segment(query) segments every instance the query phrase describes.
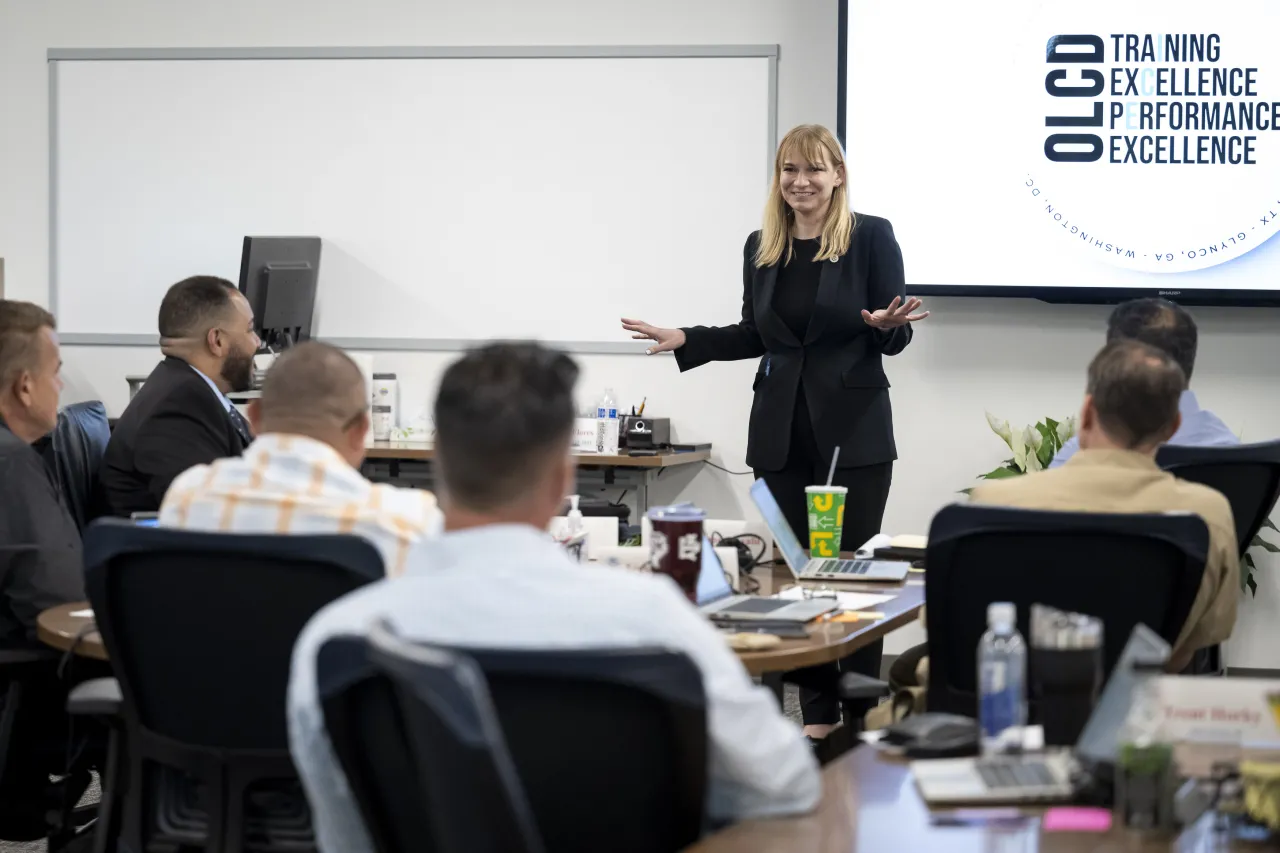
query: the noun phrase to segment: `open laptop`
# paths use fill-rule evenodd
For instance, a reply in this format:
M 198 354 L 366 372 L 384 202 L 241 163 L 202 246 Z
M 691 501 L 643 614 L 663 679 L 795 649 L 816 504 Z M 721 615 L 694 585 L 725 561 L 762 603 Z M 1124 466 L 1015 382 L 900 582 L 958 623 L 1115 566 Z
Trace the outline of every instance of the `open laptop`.
M 811 558 L 807 555 L 764 480 L 760 479 L 754 482 L 750 490 L 751 496 L 783 553 L 784 560 L 796 579 L 821 579 L 828 580 L 901 582 L 907 577 L 910 566 L 907 562 L 858 559 Z
M 1136 688 L 1146 678 L 1159 673 L 1170 653 L 1170 646 L 1152 630 L 1139 623 L 1135 628 L 1074 749 L 1074 754 L 1063 752 L 1048 755 L 949 759 L 912 761 L 911 770 L 923 799 L 929 804 L 983 804 L 1066 801 L 1074 795 L 1073 774 L 1079 765 L 1096 772 L 1114 764 L 1118 755 L 1121 734 L 1133 702 Z
M 728 581 L 721 562 L 708 538 L 704 536 L 703 541 L 700 572 L 697 585 L 697 604 L 701 612 L 712 620 L 762 620 L 806 622 L 838 608 L 838 602 L 831 598 L 803 600 L 788 600 L 735 594 Z

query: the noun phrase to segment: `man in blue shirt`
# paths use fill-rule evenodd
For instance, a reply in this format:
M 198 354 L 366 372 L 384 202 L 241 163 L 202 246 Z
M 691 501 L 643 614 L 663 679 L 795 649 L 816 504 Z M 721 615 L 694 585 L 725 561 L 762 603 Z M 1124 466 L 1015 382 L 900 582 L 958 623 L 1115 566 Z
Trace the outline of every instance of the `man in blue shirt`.
M 1168 353 L 1183 371 L 1189 383 L 1194 368 L 1197 346 L 1197 328 L 1193 319 L 1184 309 L 1172 302 L 1159 298 L 1143 298 L 1122 303 L 1114 309 L 1108 320 L 1107 343 L 1123 339 L 1137 340 Z M 1181 424 L 1167 444 L 1191 446 L 1231 446 L 1239 443 L 1239 439 L 1223 421 L 1211 412 L 1200 407 L 1194 393 L 1188 387 L 1182 391 L 1179 402 Z M 1055 468 L 1065 463 L 1078 449 L 1078 440 L 1074 437 L 1063 445 L 1048 467 Z

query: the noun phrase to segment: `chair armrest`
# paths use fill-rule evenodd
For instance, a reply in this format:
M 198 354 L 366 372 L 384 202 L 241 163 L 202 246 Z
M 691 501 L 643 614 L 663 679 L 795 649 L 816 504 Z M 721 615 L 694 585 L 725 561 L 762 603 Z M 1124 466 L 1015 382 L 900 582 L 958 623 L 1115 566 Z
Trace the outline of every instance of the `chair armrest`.
M 839 683 L 839 695 L 842 700 L 876 699 L 890 694 L 890 686 L 886 682 L 860 674 L 850 672 L 843 675 Z
M 116 678 L 106 677 L 86 681 L 76 686 L 68 695 L 67 704 L 68 713 L 74 715 L 99 716 L 118 716 L 123 701 L 119 683 Z

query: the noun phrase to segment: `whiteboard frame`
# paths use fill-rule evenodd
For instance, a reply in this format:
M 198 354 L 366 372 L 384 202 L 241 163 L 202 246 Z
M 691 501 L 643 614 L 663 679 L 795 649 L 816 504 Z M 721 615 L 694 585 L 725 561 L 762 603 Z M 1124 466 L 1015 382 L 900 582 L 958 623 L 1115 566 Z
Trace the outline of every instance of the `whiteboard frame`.
M 778 73 L 779 45 L 753 45 L 476 46 L 160 48 L 52 48 L 47 50 L 49 109 L 49 304 L 56 317 L 58 290 L 57 262 L 58 136 L 58 62 L 176 60 L 206 61 L 213 60 L 416 59 L 712 58 L 766 58 L 768 62 L 768 117 L 766 147 L 766 172 L 771 180 L 778 138 Z M 321 337 L 330 344 L 349 349 L 373 351 L 461 351 L 475 346 L 484 341 L 425 338 L 367 338 Z M 159 335 L 68 333 L 59 336 L 61 344 L 101 346 L 158 346 Z M 577 354 L 643 354 L 648 343 L 552 341 L 558 349 Z

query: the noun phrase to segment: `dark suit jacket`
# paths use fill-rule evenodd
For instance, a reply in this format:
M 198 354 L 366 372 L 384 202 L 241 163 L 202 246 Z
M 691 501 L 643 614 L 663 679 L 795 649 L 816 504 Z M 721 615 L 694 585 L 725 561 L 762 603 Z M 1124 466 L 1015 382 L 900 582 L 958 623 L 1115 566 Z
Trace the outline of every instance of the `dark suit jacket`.
M 216 459 L 241 455 L 250 438 L 240 433 L 221 401 L 208 384 L 188 363 L 170 356 L 157 365 L 119 419 L 108 443 L 100 478 L 105 514 L 127 517 L 133 512 L 156 512 L 172 480 L 194 465 L 211 463 Z
M 757 269 L 753 263 L 759 232 L 749 235 L 744 248 L 744 290 L 741 322 L 730 326 L 685 328 L 686 344 L 674 353 L 682 372 L 709 362 L 762 357 L 753 385 L 755 395 L 750 418 L 747 464 L 758 470 L 780 470 L 787 462 L 796 394 L 802 380 L 819 449 L 826 459 L 840 445 L 839 467 L 855 467 L 893 461 L 896 456 L 887 378 L 882 368 L 882 356 L 900 353 L 912 338 L 911 325 L 884 332 L 866 326 L 860 311 L 886 308 L 894 296 L 905 297 L 903 260 L 889 221 L 878 217 L 857 214 L 849 251 L 835 262 L 823 262 L 814 312 L 803 340 L 798 340 L 772 308 L 778 266 Z

